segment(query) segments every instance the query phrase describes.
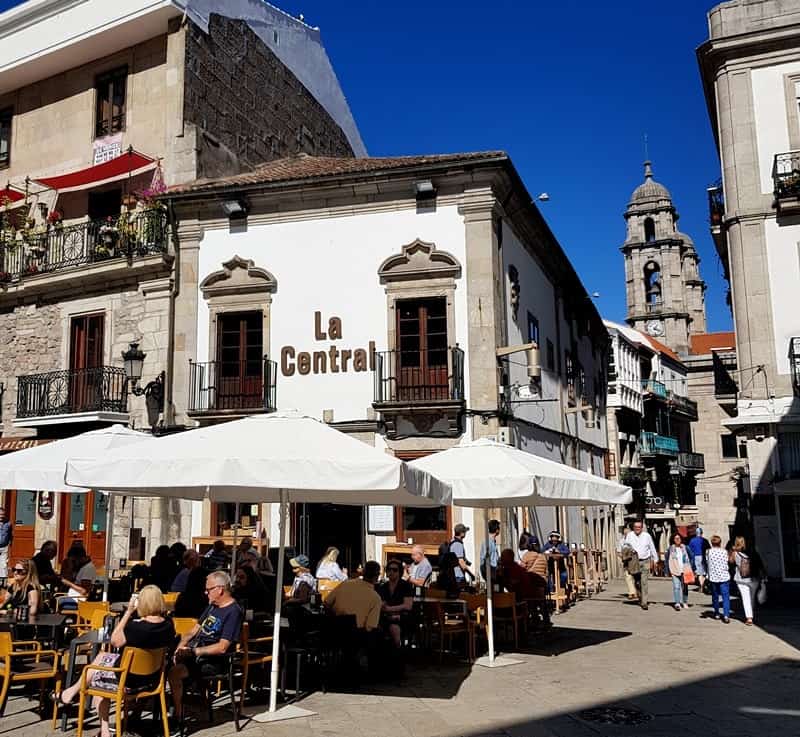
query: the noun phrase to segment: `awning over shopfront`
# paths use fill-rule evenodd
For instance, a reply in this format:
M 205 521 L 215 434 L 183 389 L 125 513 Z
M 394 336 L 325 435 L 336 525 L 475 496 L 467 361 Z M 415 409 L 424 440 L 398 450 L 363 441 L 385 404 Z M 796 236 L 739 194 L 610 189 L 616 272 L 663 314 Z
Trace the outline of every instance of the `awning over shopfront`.
M 0 205 L 17 203 L 25 197 L 24 193 L 23 193 L 11 188 L 10 186 L 0 189 Z
M 158 164 L 157 160 L 129 148 L 128 151 L 109 161 L 66 174 L 52 177 L 38 178 L 37 182 L 60 193 L 84 190 L 132 177 L 155 169 Z

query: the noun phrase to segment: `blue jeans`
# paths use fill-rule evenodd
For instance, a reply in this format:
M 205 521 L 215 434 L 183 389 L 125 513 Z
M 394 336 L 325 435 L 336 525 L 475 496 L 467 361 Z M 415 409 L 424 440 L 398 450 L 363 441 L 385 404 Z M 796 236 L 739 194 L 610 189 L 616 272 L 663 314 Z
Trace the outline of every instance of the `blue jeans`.
M 715 615 L 719 613 L 719 601 L 720 593 L 722 598 L 723 616 L 728 619 L 730 615 L 730 580 L 723 582 L 711 582 L 712 591 L 711 595 L 712 605 Z
M 672 575 L 673 601 L 676 604 L 688 604 L 688 587 L 683 580 L 683 576 L 678 576 Z

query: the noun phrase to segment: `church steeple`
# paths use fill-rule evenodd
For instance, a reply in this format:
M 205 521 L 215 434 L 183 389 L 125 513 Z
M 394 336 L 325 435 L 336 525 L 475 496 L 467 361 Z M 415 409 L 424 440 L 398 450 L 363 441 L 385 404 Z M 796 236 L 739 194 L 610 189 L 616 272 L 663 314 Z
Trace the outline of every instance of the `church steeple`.
M 704 298 L 705 284 L 700 277 L 698 269 L 699 259 L 691 238 L 677 230 L 678 215 L 669 191 L 654 179 L 652 162 L 648 160 L 644 162 L 644 181 L 633 192 L 624 215 L 627 222 L 627 238 L 621 249 L 625 257 L 627 309 L 627 322 L 633 327 L 654 336 L 679 353 L 688 353 L 690 334 L 707 331 Z

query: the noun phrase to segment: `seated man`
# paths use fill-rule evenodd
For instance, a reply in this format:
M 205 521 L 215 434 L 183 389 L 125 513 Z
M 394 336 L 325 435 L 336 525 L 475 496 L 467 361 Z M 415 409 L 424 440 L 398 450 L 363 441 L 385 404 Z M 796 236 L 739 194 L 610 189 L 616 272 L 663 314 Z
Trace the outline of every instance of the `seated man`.
M 388 580 L 378 586 L 376 590 L 382 601 L 381 611 L 383 624 L 391 638 L 395 648 L 399 649 L 402 645 L 401 628 L 405 617 L 411 612 L 413 605 L 413 588 L 409 582 L 401 578 L 402 566 L 401 562 L 397 560 L 389 560 L 386 569 Z
M 557 570 L 558 572 L 560 584 L 562 589 L 566 588 L 568 577 L 566 568 L 565 557 L 570 555 L 569 546 L 564 542 L 562 542 L 561 535 L 558 531 L 554 530 L 549 533 L 548 540 L 543 549 L 543 553 L 547 555 L 549 559 L 550 581 L 550 590 L 555 591 L 554 575 Z
M 544 578 L 529 571 L 514 560 L 514 552 L 510 549 L 504 549 L 500 556 L 500 564 L 498 568 L 498 581 L 507 590 L 515 594 L 517 602 L 527 602 L 530 609 L 539 613 L 545 623 L 549 623 L 550 620 L 545 591 L 546 583 Z
M 227 663 L 222 659 L 213 657 L 226 655 L 239 639 L 243 617 L 242 611 L 231 594 L 232 585 L 229 575 L 221 570 L 209 574 L 206 579 L 205 590 L 209 602 L 208 606 L 200 616 L 196 625 L 181 638 L 175 653 L 173 667 L 169 670 L 168 677 L 173 696 L 176 718 L 181 720 L 182 712 L 183 681 L 188 678 L 223 675 Z
M 407 580 L 415 587 L 424 587 L 429 585 L 433 570 L 430 562 L 425 555 L 423 546 L 418 544 L 413 546 L 411 553 L 412 563 L 407 568 L 408 576 Z
M 40 586 L 50 586 L 54 588 L 64 581 L 59 574 L 55 573 L 52 563 L 57 554 L 57 543 L 52 540 L 48 540 L 41 546 L 40 551 L 32 558 L 36 567 Z
M 224 540 L 218 539 L 213 544 L 211 548 L 204 554 L 204 567 L 208 570 L 212 571 L 227 568 L 229 564 L 229 558 Z
M 77 610 L 77 601 L 81 599 L 85 600 L 90 597 L 97 577 L 96 569 L 91 559 L 87 554 L 82 543 L 73 543 L 68 553 L 74 573 L 74 578 L 66 581 L 68 587 L 67 596 L 60 600 L 59 606 L 62 611 Z
M 175 592 L 182 593 L 186 591 L 187 582 L 190 574 L 193 570 L 201 566 L 201 562 L 199 554 L 193 549 L 188 549 L 183 554 L 182 560 L 183 566 L 174 578 L 170 587 L 170 591 Z
M 325 606 L 336 616 L 351 615 L 355 616 L 357 628 L 370 633 L 378 627 L 381 613 L 382 601 L 375 589 L 380 573 L 380 564 L 375 561 L 368 561 L 364 567 L 363 579 L 350 579 L 342 583 L 329 593 Z

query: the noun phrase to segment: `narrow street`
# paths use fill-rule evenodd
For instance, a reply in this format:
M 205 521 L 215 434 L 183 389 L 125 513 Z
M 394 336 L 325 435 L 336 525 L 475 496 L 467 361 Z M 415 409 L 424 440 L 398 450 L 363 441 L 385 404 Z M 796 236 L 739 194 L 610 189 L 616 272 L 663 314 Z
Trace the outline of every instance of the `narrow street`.
M 382 684 L 358 693 L 317 693 L 304 700 L 303 706 L 318 712 L 317 716 L 269 725 L 247 722 L 244 733 L 274 737 L 594 737 L 673 737 L 677 734 L 748 737 L 799 734 L 800 707 L 789 699 L 800 670 L 800 615 L 790 609 L 768 609 L 756 616 L 758 626 L 749 629 L 737 618 L 727 625 L 704 616 L 708 611 L 708 597 L 691 594 L 692 608 L 676 613 L 668 602 L 672 593 L 668 581 L 656 580 L 650 584 L 654 602 L 647 612 L 625 601 L 620 583 L 555 618 L 553 633 L 519 656 L 523 664 L 493 670 L 451 664 L 410 667 L 406 680 L 396 685 Z M 14 696 L 0 726 L 0 734 L 30 737 L 54 734 L 28 707 L 32 703 Z M 236 734 L 226 712 L 219 710 L 217 726 L 191 732 L 206 737 Z M 97 728 L 93 722 L 85 733 L 93 737 Z M 601 710 L 608 706 L 631 711 Z

